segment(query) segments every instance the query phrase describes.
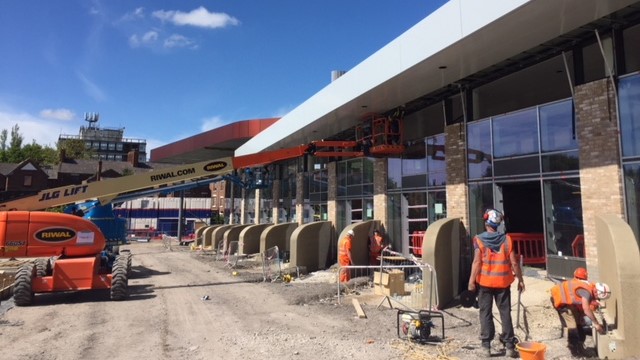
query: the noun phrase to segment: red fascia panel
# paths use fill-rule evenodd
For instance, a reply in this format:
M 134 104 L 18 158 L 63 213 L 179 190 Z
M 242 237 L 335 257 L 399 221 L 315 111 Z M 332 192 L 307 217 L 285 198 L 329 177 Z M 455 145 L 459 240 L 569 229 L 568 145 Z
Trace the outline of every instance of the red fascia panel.
M 216 147 L 217 144 L 221 144 L 233 140 L 250 139 L 280 119 L 278 118 L 268 118 L 266 119 L 257 119 L 240 121 L 207 131 L 176 142 L 159 147 L 155 149 L 151 150 L 151 161 L 158 161 L 175 155 L 209 147 Z

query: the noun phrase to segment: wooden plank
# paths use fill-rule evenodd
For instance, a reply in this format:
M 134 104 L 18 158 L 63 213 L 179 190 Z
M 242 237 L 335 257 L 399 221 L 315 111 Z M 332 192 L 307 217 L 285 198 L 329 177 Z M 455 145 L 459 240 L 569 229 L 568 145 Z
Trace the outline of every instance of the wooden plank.
M 367 317 L 359 302 L 356 298 L 353 298 L 352 301 L 354 308 L 355 308 L 359 318 L 367 318 Z

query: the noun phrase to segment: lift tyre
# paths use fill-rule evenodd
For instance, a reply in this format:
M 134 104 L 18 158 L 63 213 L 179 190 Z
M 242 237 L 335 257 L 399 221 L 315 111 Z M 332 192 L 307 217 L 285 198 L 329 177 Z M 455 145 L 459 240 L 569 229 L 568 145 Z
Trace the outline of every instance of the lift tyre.
M 40 258 L 35 260 L 36 273 L 38 277 L 43 277 L 51 275 L 52 271 L 52 267 L 51 264 L 50 259 L 49 259 Z
M 112 278 L 110 294 L 111 300 L 118 301 L 125 300 L 128 296 L 128 286 L 127 265 L 128 261 L 126 256 L 117 256 L 114 262 L 112 269 Z
M 13 295 L 14 297 L 14 301 L 17 306 L 28 306 L 32 304 L 34 297 L 32 286 L 32 280 L 36 273 L 36 269 L 34 263 L 26 263 L 20 267 L 15 276 Z

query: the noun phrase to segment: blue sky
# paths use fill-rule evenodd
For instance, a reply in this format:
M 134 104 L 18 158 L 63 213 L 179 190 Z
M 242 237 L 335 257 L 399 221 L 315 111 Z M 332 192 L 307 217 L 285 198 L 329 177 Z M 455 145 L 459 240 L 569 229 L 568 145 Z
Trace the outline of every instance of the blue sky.
M 151 149 L 230 123 L 241 120 L 282 116 L 329 84 L 332 70 L 349 70 L 417 23 L 447 1 L 443 0 L 315 0 L 156 1 L 92 0 L 0 0 L 0 129 L 9 129 L 17 123 L 26 141 L 54 147 L 59 134 L 77 134 L 87 112 L 100 114 L 100 127 L 125 128 L 125 137 L 146 139 Z

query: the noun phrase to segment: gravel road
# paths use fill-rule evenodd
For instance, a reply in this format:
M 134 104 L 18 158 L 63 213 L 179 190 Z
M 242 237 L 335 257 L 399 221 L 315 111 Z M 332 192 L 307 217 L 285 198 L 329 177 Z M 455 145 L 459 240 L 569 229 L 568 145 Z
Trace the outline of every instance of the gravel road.
M 110 301 L 108 291 L 94 291 L 42 294 L 37 295 L 33 307 L 15 307 L 10 299 L 0 305 L 0 358 L 32 360 L 67 359 L 296 359 L 413 359 L 477 359 L 478 341 L 477 310 L 456 307 L 446 311 L 445 317 L 446 337 L 437 344 L 419 345 L 397 338 L 397 310 L 377 306 L 381 297 L 372 295 L 367 287 L 350 291 L 350 295 L 337 304 L 335 283 L 295 280 L 289 284 L 261 282 L 262 278 L 255 272 L 229 268 L 209 255 L 190 251 L 184 247 L 173 246 L 168 250 L 161 242 L 128 244 L 133 256 L 132 273 L 129 280 L 129 299 L 117 302 Z M 566 346 L 566 339 L 559 338 L 559 324 L 550 309 L 542 306 L 528 310 L 528 325 L 539 339 L 544 338 L 548 348 L 548 358 L 573 358 Z M 359 319 L 351 301 L 351 297 L 358 297 L 368 317 Z M 439 335 L 442 329 L 436 327 L 431 334 Z

